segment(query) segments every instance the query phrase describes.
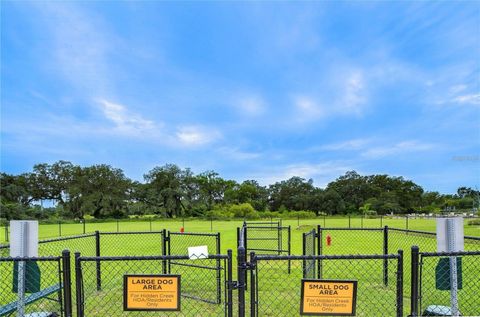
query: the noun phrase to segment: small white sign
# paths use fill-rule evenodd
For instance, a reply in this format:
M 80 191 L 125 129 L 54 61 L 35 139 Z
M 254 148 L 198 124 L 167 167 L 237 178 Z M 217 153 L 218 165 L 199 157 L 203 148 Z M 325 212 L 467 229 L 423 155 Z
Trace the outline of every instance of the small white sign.
M 437 236 L 437 252 L 456 252 L 464 250 L 464 226 L 462 217 L 456 217 L 454 218 L 437 218 L 436 234 Z M 454 247 L 451 251 L 448 246 L 448 236 L 447 220 L 453 221 L 453 231 Z
M 197 246 L 193 247 L 188 247 L 188 255 L 191 260 L 199 259 L 203 259 L 208 258 L 208 246 Z
M 10 230 L 10 257 L 38 257 L 38 221 L 12 220 L 10 223 L 11 232 Z

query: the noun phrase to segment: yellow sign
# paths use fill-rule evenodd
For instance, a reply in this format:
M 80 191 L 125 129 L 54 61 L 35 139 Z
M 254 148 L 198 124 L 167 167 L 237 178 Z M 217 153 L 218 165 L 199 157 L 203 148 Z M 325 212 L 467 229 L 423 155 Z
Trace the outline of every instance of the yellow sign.
M 180 311 L 180 275 L 124 275 L 124 310 L 127 311 Z
M 341 316 L 355 316 L 357 285 L 357 281 L 331 280 L 314 280 L 302 279 L 301 298 L 301 303 L 300 314 L 305 315 L 318 315 Z

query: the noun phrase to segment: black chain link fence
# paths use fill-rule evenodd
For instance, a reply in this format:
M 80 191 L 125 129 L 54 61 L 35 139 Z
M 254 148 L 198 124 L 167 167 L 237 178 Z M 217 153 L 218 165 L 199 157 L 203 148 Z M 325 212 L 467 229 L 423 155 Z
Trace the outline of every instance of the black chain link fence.
M 303 254 L 305 256 L 315 256 L 316 254 L 317 237 L 317 233 L 314 228 L 310 231 L 302 234 Z M 317 266 L 315 265 L 316 261 L 313 259 L 304 259 L 303 264 L 304 278 L 317 278 L 317 269 L 316 271 Z
M 64 316 L 63 268 L 61 257 L 12 258 L 0 258 L 0 316 L 20 315 L 39 316 Z M 66 284 L 70 284 L 69 280 Z
M 210 261 L 205 263 L 188 260 L 177 259 L 168 261 L 168 272 L 172 274 L 180 274 L 183 276 L 202 276 L 204 279 L 204 284 L 209 286 L 211 290 L 216 290 L 216 294 L 212 293 L 202 293 L 190 296 L 206 302 L 220 304 L 222 296 L 222 283 L 221 279 L 222 271 L 221 260 L 218 258 L 216 262 Z M 167 248 L 167 255 L 188 256 L 188 247 L 206 246 L 209 254 L 220 254 L 220 234 L 204 233 L 182 233 L 169 231 L 166 236 Z
M 289 255 L 291 254 L 291 226 L 281 226 L 281 221 L 277 222 L 244 222 L 242 229 L 243 238 L 244 244 L 247 254 L 252 251 L 256 252 L 258 254 L 266 254 Z M 237 241 L 239 241 L 240 228 L 237 228 Z
M 252 256 L 251 267 L 251 279 L 256 282 L 250 284 L 250 316 L 299 316 L 301 297 L 301 283 L 306 273 L 304 265 L 304 261 L 321 261 L 323 269 L 323 279 L 330 280 L 353 280 L 357 282 L 356 316 L 403 316 L 402 278 L 403 276 L 402 253 L 387 255 L 300 256 Z M 383 264 L 386 260 L 392 268 L 389 272 L 390 283 L 384 285 Z M 288 275 L 287 262 L 291 262 L 291 271 Z
M 92 254 L 85 254 L 81 252 L 82 255 L 87 256 L 153 256 L 164 255 L 163 250 L 164 231 L 153 231 L 151 232 L 95 232 L 98 234 L 99 252 Z
M 413 247 L 411 256 L 412 260 L 412 278 L 413 280 L 411 289 L 412 295 L 411 312 L 412 316 L 480 316 L 480 251 L 440 253 L 423 252 L 419 252 L 417 247 Z
M 166 263 L 173 261 L 182 261 L 204 267 L 215 267 L 220 263 L 219 271 L 222 284 L 221 300 L 217 303 L 217 289 L 212 287 L 212 277 L 209 270 L 188 270 L 186 266 L 184 272 L 169 272 L 173 274 L 181 274 L 181 311 L 162 311 L 160 316 L 231 316 L 232 312 L 231 251 L 228 255 L 211 255 L 207 258 L 190 259 L 186 256 L 121 257 L 78 257 L 76 263 L 77 288 L 81 290 L 77 295 L 77 311 L 82 312 L 77 316 L 118 316 L 127 315 L 124 311 L 123 283 L 125 275 L 169 274 Z M 129 311 L 128 316 L 151 316 L 153 312 L 137 311 Z M 97 268 L 99 263 L 101 267 L 101 278 L 102 282 L 101 289 L 98 289 L 97 281 L 98 273 Z M 213 280 L 216 284 L 216 276 Z

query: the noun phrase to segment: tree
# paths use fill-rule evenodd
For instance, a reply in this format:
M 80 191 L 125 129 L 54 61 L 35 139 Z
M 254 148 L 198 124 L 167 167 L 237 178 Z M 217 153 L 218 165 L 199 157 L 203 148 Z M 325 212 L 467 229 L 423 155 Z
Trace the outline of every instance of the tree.
M 178 216 L 182 214 L 182 210 L 185 209 L 182 202 L 185 188 L 184 183 L 189 174 L 185 171 L 182 171 L 176 164 L 167 164 L 161 167 L 156 167 L 143 176 L 146 182 L 142 198 L 146 203 L 156 207 L 168 217 Z
M 278 182 L 269 186 L 269 203 L 271 211 L 278 211 L 282 205 L 289 210 L 310 210 L 310 207 L 314 198 L 314 188 L 312 179 L 306 180 L 300 177 L 295 176 L 285 181 Z

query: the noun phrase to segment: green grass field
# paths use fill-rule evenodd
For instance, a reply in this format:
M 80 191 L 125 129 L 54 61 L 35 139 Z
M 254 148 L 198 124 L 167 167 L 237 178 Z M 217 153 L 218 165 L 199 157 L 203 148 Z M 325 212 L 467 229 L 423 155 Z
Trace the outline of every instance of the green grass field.
M 393 316 L 395 308 L 396 266 L 393 260 L 389 260 L 389 286 L 383 285 L 382 260 L 343 260 L 324 262 L 324 278 L 358 280 L 359 286 L 357 316 Z M 85 304 L 87 316 L 145 316 L 152 313 L 132 312 L 122 312 L 122 290 L 121 277 L 127 273 L 160 273 L 161 261 L 139 262 L 122 262 L 102 263 L 103 291 L 97 292 L 95 287 L 96 279 L 94 262 L 86 263 L 84 274 L 84 288 L 87 295 Z M 258 268 L 258 304 L 259 316 L 298 316 L 300 283 L 302 276 L 302 261 L 291 261 L 292 269 L 290 275 L 286 271 L 286 261 L 261 261 Z M 323 254 L 381 254 L 383 250 L 383 232 L 334 230 L 324 230 L 323 235 Z M 160 255 L 160 235 L 156 233 L 136 235 L 101 235 L 102 255 Z M 433 252 L 437 249 L 434 237 L 389 230 L 389 253 L 396 253 L 398 249 L 404 249 L 404 316 L 409 314 L 410 272 L 410 246 L 419 244 L 421 251 Z M 236 228 L 242 225 L 242 221 L 215 221 L 185 220 L 185 232 L 221 232 L 221 253 L 225 254 L 228 249 L 234 250 L 234 280 L 236 275 Z M 464 287 L 460 292 L 460 301 L 462 313 L 474 316 L 480 314 L 480 304 L 478 300 L 480 261 L 478 256 L 473 259 L 466 259 L 463 273 Z M 436 258 L 425 262 L 422 286 L 424 290 L 422 308 L 430 304 L 449 305 L 449 292 L 435 290 L 434 278 Z M 211 297 L 214 276 L 201 269 L 183 272 L 186 290 L 193 294 Z M 324 223 L 324 218 L 303 220 L 283 220 L 283 226 L 291 226 L 291 254 L 302 254 L 302 234 Z M 79 250 L 85 255 L 94 255 L 94 237 L 44 244 L 40 249 L 40 255 L 59 254 L 67 245 L 72 251 Z M 169 313 L 165 316 L 223 316 L 223 304 L 217 306 L 184 297 L 182 313 Z M 119 231 L 158 231 L 165 229 L 178 232 L 184 223 L 178 220 L 147 222 L 118 222 Z M 0 280 L 4 280 L 0 288 L 2 292 L 0 306 L 15 299 L 15 295 L 9 288 L 12 270 L 7 267 L 0 271 Z M 409 229 L 435 232 L 435 220 L 409 219 Z M 117 232 L 117 222 L 107 223 L 86 224 L 86 232 Z M 40 226 L 40 238 L 51 238 L 58 234 L 58 224 Z M 62 224 L 62 235 L 83 234 L 83 226 L 78 224 Z M 328 227 L 349 227 L 349 218 L 326 218 L 324 224 Z M 49 300 L 41 300 L 32 305 L 29 311 L 48 309 L 52 310 L 55 306 Z M 395 219 L 383 218 L 383 225 L 398 228 L 406 228 L 405 219 Z M 45 264 L 40 268 L 48 272 L 42 282 L 42 287 L 49 286 L 56 273 Z M 363 219 L 363 227 L 380 228 L 380 219 Z M 465 235 L 480 236 L 480 227 L 465 225 Z M 465 243 L 465 250 L 480 250 L 480 243 Z M 351 218 L 350 227 L 362 227 L 361 218 Z M 332 246 L 326 246 L 324 240 L 327 234 L 332 237 Z M 222 286 L 225 273 L 222 269 Z M 224 298 L 224 288 L 222 287 L 222 302 Z M 247 292 L 247 306 L 250 297 Z

